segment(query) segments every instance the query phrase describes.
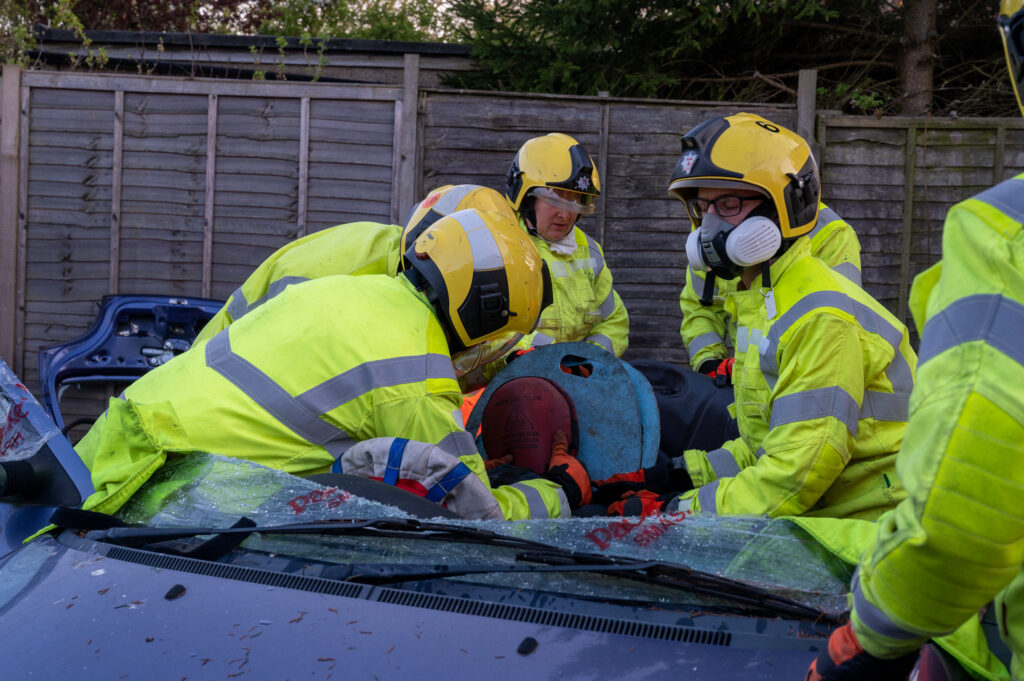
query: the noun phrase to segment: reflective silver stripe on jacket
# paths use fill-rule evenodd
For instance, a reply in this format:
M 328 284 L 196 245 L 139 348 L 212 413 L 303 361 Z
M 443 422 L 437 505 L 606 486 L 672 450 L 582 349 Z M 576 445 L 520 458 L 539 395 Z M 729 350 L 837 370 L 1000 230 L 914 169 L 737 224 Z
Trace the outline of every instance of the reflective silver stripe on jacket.
M 732 477 L 739 473 L 740 469 L 734 455 L 727 449 L 720 448 L 706 453 L 706 457 L 709 464 L 715 473 L 717 478 Z
M 982 192 L 973 198 L 988 204 L 1001 212 L 1016 222 L 1024 222 L 1024 201 L 1022 201 L 1022 193 L 1024 193 L 1024 180 L 1017 178 L 1012 178 Z
M 399 357 L 365 362 L 306 391 L 295 399 L 315 413 L 324 414 L 345 403 L 377 388 L 388 387 L 432 379 L 445 379 L 456 380 L 450 357 L 440 354 Z
M 862 285 L 862 274 L 859 268 L 854 263 L 847 261 L 836 265 L 832 269 L 858 285 Z
M 600 306 L 599 311 L 602 320 L 606 319 L 614 312 L 616 304 L 615 301 L 615 295 L 614 291 L 610 291 L 608 295 Z
M 570 270 L 565 263 L 557 260 L 548 261 L 549 272 L 553 278 L 564 278 L 569 276 Z
M 860 409 L 855 399 L 844 388 L 832 386 L 787 394 L 780 397 L 773 403 L 770 420 L 770 428 L 792 423 L 833 416 L 845 425 L 850 434 L 856 437 L 860 415 Z
M 594 343 L 599 345 L 608 351 L 614 354 L 614 345 L 611 339 L 605 335 L 601 334 L 592 334 L 585 337 L 586 342 Z
M 590 254 L 590 261 L 595 281 L 599 277 L 605 266 L 605 261 L 597 241 L 584 232 L 584 236 L 586 237 Z
M 825 227 L 835 222 L 843 222 L 842 218 L 833 210 L 825 206 L 820 209 L 815 227 L 808 235 L 812 239 Z M 851 262 L 842 262 L 831 269 L 841 274 L 858 285 L 862 285 L 862 274 L 859 268 Z
M 768 335 L 769 347 L 760 357 L 762 375 L 772 390 L 778 379 L 778 363 L 777 356 L 779 339 L 796 321 L 814 309 L 829 307 L 844 311 L 853 316 L 865 331 L 879 335 L 891 345 L 894 351 L 894 359 L 885 371 L 893 387 L 893 393 L 865 391 L 864 401 L 872 412 L 870 416 L 878 420 L 895 421 L 906 421 L 907 417 L 910 393 L 913 387 L 913 374 L 907 360 L 900 351 L 902 334 L 900 330 L 866 305 L 838 291 L 820 291 L 808 295 L 798 301 L 773 324 Z M 861 418 L 865 418 L 870 414 L 862 412 Z
M 524 495 L 527 503 L 529 515 L 531 519 L 540 518 L 549 518 L 550 515 L 541 495 L 537 489 L 525 483 L 514 483 L 508 486 L 518 490 Z
M 592 258 L 586 258 L 576 259 L 566 262 L 555 260 L 548 262 L 549 269 L 552 277 L 559 278 L 569 277 L 574 272 L 585 269 L 589 270 L 593 270 L 595 264 L 601 262 Z
M 334 440 L 352 440 L 345 431 L 325 421 L 296 399 L 249 361 L 231 351 L 228 331 L 230 327 L 215 335 L 207 344 L 205 350 L 206 363 L 212 369 L 223 376 L 284 425 L 308 442 L 323 446 Z
M 721 478 L 699 488 L 697 494 L 697 498 L 700 505 L 701 514 L 717 514 L 717 507 L 716 494 Z
M 708 332 L 698 336 L 690 342 L 687 348 L 690 358 L 696 356 L 699 352 L 708 347 L 717 344 L 725 344 L 725 340 L 718 334 L 714 332 Z
M 240 287 L 233 293 L 227 311 L 234 321 L 278 295 L 289 285 L 305 282 L 309 278 L 297 276 L 285 276 L 268 284 L 268 292 L 252 303 L 248 303 L 245 295 Z
M 842 219 L 834 210 L 822 204 L 819 210 L 815 227 L 808 236 L 813 236 L 826 226 L 834 222 L 842 221 Z
M 541 332 L 536 332 L 533 338 L 532 342 L 532 346 L 537 347 L 552 344 L 556 341 L 554 338 L 545 334 Z
M 918 635 L 907 631 L 897 625 L 879 608 L 870 603 L 861 590 L 858 567 L 853 575 L 851 589 L 853 596 L 855 611 L 862 622 L 874 632 L 889 638 L 899 640 L 905 640 L 922 638 Z
M 745 326 L 738 326 L 736 329 L 736 354 L 745 353 L 750 345 L 754 345 L 758 346 L 758 351 L 762 354 L 768 350 L 769 346 L 768 340 L 764 337 L 761 330 L 757 328 L 752 328 Z
M 343 430 L 323 420 L 320 416 L 349 401 L 374 389 L 416 382 L 432 378 L 445 378 L 455 381 L 454 371 L 449 357 L 437 354 L 401 357 L 369 362 L 359 365 L 312 388 L 297 396 L 293 396 L 249 361 L 231 351 L 228 327 L 216 335 L 206 345 L 206 364 L 223 376 L 292 431 L 311 443 L 323 446 L 336 457 L 345 451 L 338 443 L 350 444 L 355 441 Z M 465 447 L 465 443 L 453 438 L 451 446 L 455 448 Z M 472 437 L 462 431 L 471 442 Z
M 702 295 L 705 282 L 705 278 L 698 276 L 693 268 L 688 266 L 687 270 L 689 274 L 691 288 L 699 299 Z M 720 295 L 718 287 L 714 285 L 713 290 L 713 298 L 718 299 Z
M 982 341 L 1010 357 L 1019 364 L 1024 365 L 1024 304 L 998 294 L 979 294 L 966 297 L 956 301 L 929 319 L 925 324 L 919 356 L 919 363 L 923 364 L 943 352 L 957 345 L 973 341 Z
M 472 435 L 463 429 L 462 431 L 453 431 L 443 438 L 438 444 L 438 448 L 456 457 L 470 455 L 478 453 L 475 441 Z
M 689 513 L 692 507 L 692 498 L 684 498 L 680 496 L 672 499 L 666 504 L 664 511 L 669 512 Z

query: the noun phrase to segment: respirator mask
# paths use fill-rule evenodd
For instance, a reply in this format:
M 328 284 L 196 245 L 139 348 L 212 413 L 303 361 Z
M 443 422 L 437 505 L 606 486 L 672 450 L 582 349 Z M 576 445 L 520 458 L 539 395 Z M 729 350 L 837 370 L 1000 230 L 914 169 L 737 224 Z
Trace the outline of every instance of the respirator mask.
M 690 267 L 699 271 L 709 271 L 717 277 L 734 280 L 746 267 L 767 261 L 777 254 L 782 244 L 781 231 L 774 221 L 765 214 L 771 211 L 769 202 L 751 212 L 743 222 L 734 226 L 714 213 L 706 213 L 703 217 L 700 226 L 689 234 L 686 244 L 686 252 Z

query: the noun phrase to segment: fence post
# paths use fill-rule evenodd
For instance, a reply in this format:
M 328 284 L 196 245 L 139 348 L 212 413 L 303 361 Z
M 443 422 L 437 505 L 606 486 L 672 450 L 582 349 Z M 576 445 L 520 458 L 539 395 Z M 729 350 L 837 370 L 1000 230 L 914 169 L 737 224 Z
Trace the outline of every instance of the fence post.
M 20 106 L 21 67 L 4 65 L 2 71 L 2 90 L 0 94 L 0 356 L 14 371 L 18 370 L 15 354 L 19 279 L 18 263 L 19 159 Z
M 807 141 L 816 159 L 819 158 L 817 141 L 815 140 L 816 92 L 817 70 L 803 69 L 798 71 L 797 114 L 797 133 Z
M 123 90 L 117 90 L 114 94 L 114 126 L 112 160 L 111 213 L 109 259 L 108 294 L 119 294 L 120 246 L 121 203 L 122 197 L 122 178 L 124 131 L 124 104 L 125 94 Z
M 601 125 L 599 143 L 598 175 L 601 183 L 608 187 L 606 176 L 609 142 L 610 104 L 606 101 L 601 103 Z M 596 229 L 596 238 L 603 248 L 607 249 L 605 242 L 605 208 L 608 198 L 606 193 L 600 203 Z M 610 95 L 610 91 L 599 91 L 598 97 L 607 99 Z
M 205 183 L 205 197 L 201 296 L 209 298 L 212 293 L 213 229 L 214 231 L 215 203 L 217 127 L 218 109 L 218 94 L 212 93 L 208 95 Z
M 399 166 L 393 170 L 397 175 L 398 194 L 397 201 L 397 211 L 393 210 L 395 223 L 404 219 L 416 201 L 417 120 L 419 89 L 420 55 L 415 53 L 406 53 L 404 57 L 403 80 L 403 98 L 400 110 L 400 119 L 397 123 L 401 126 L 397 136 L 398 148 L 396 156 Z
M 905 188 L 903 212 L 899 291 L 897 310 L 898 317 L 906 324 L 909 317 L 908 303 L 910 270 L 910 257 L 915 195 L 916 171 L 916 154 L 917 126 L 912 124 L 907 128 L 905 156 Z

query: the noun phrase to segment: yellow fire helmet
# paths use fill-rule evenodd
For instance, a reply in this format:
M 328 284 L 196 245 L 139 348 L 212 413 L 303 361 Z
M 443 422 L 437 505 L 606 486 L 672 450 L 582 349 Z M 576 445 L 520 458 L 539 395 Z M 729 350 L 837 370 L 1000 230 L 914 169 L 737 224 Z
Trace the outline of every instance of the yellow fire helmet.
M 1013 90 L 1022 115 L 1024 115 L 1024 102 L 1022 102 L 1021 93 L 1024 88 L 1024 10 L 1024 0 L 1001 0 L 998 21 L 1008 68 L 1010 73 Z
M 511 333 L 528 334 L 534 330 L 542 310 L 552 299 L 551 279 L 545 264 L 529 237 L 506 212 L 466 209 L 441 218 L 427 227 L 408 247 L 405 253 L 407 268 L 404 273 L 417 288 L 427 294 L 448 334 L 451 353 L 461 352 L 473 345 Z
M 694 227 L 700 222 L 690 209 L 689 200 L 695 198 L 699 187 L 755 189 L 769 197 L 774 205 L 783 239 L 796 238 L 811 231 L 816 223 L 820 196 L 820 180 L 816 164 L 805 140 L 793 132 L 758 115 L 746 113 L 740 113 L 730 116 L 712 118 L 696 126 L 682 137 L 682 153 L 673 171 L 668 192 L 683 201 Z
M 516 216 L 506 200 L 498 191 L 483 186 L 470 184 L 446 185 L 433 190 L 418 204 L 411 211 L 401 238 L 401 253 L 405 252 L 410 244 L 428 227 L 443 217 L 461 210 L 472 209 L 501 213 L 516 221 Z
M 513 209 L 535 224 L 532 199 L 541 196 L 559 207 L 581 215 L 594 213 L 596 207 L 593 200 L 600 195 L 600 180 L 593 160 L 580 143 L 571 136 L 561 133 L 551 133 L 527 140 L 518 151 L 506 175 L 505 194 Z M 572 192 L 567 199 L 564 192 L 558 193 L 554 190 L 563 190 Z

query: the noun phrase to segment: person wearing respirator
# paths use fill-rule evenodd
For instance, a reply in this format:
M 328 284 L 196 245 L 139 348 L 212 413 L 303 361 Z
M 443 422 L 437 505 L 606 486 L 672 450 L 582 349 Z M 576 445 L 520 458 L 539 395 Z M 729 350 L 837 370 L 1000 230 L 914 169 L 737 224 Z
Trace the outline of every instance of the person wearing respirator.
M 683 151 L 669 184 L 669 193 L 684 201 L 693 228 L 686 245 L 690 268 L 705 270 L 710 289 L 716 279 L 737 280 L 736 288 L 725 296 L 724 310 L 736 322 L 736 355 L 734 372 L 735 410 L 740 436 L 711 451 L 689 450 L 684 453 L 685 467 L 694 489 L 656 497 L 643 491 L 641 503 L 625 507 L 644 514 L 665 510 L 723 514 L 810 515 L 875 519 L 906 496 L 892 466 L 906 426 L 907 404 L 917 363 L 905 326 L 855 283 L 811 255 L 809 234 L 817 222 L 820 203 L 820 178 L 809 148 L 800 136 L 759 116 L 744 113 L 707 120 L 682 137 Z

